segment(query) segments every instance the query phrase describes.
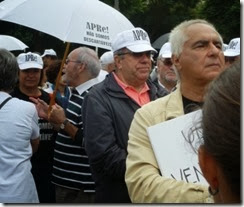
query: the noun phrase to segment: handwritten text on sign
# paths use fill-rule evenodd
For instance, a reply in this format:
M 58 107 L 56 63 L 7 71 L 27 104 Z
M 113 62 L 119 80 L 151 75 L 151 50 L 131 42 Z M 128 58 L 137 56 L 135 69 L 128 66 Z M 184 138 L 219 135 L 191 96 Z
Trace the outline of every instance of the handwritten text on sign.
M 169 177 L 173 178 L 177 180 L 183 180 L 189 182 L 207 184 L 207 182 L 203 176 L 198 163 L 198 159 L 197 154 L 193 152 L 190 145 L 186 141 L 183 135 L 183 133 L 186 137 L 189 133 L 189 129 L 198 121 L 201 116 L 201 112 L 200 110 L 190 113 L 186 115 L 167 121 L 158 124 L 148 128 L 147 130 L 156 159 L 161 172 L 163 176 Z

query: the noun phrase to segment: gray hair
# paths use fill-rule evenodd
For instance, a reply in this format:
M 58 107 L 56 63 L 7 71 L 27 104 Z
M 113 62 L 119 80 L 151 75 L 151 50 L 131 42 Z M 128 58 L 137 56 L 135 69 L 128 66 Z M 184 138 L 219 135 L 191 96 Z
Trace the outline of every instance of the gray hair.
M 87 69 L 93 78 L 97 77 L 101 69 L 101 65 L 98 57 L 95 51 L 89 48 L 85 47 L 80 47 L 78 58 L 78 60 L 85 64 Z
M 219 36 L 220 40 L 222 43 L 223 45 L 223 41 L 221 36 L 216 29 L 213 24 L 210 23 L 205 20 L 201 19 L 195 19 L 193 20 L 188 20 L 183 22 L 178 25 L 170 32 L 169 41 L 171 44 L 171 52 L 178 57 L 181 53 L 182 52 L 184 43 L 189 39 L 189 38 L 186 33 L 186 29 L 190 26 L 194 24 L 205 24 L 213 28 Z
M 0 51 L 0 91 L 11 92 L 11 91 L 15 86 L 17 82 L 18 77 L 18 73 L 19 67 L 16 58 L 12 53 L 5 49 L 1 48 Z

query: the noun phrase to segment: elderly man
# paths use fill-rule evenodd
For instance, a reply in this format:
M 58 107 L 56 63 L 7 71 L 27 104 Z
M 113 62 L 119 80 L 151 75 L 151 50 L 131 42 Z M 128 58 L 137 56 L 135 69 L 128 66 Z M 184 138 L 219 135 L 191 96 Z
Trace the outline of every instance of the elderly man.
M 237 38 L 233 38 L 228 45 L 225 51 L 224 50 L 225 62 L 225 68 L 227 68 L 237 60 L 240 59 L 240 39 L 239 37 Z
M 128 131 L 135 112 L 139 108 L 143 105 L 157 98 L 156 88 L 151 82 L 147 82 L 151 67 L 151 54 L 156 51 L 152 47 L 147 33 L 142 28 L 133 28 L 135 29 L 125 31 L 117 35 L 112 44 L 112 48 L 114 53 L 115 65 L 115 71 L 108 74 L 103 82 L 95 86 L 85 98 L 83 108 L 84 131 L 85 141 L 85 148 L 87 152 L 96 186 L 96 202 L 105 203 L 126 203 L 131 202 L 128 193 L 124 178 L 126 168 L 125 163 L 127 152 Z
M 115 66 L 114 65 L 114 60 L 113 53 L 112 51 L 108 51 L 104 53 L 103 54 L 100 58 L 100 64 L 101 62 L 102 69 L 99 74 L 98 77 L 99 81 L 103 81 L 108 73 L 112 72 L 113 71 Z
M 162 47 L 160 50 L 159 55 L 157 59 L 157 77 L 153 82 L 156 86 L 162 95 L 163 96 L 168 94 L 174 90 L 177 82 L 177 76 L 174 70 L 172 61 L 171 60 L 171 54 L 172 56 L 171 49 L 171 44 L 168 42 L 166 42 Z
M 83 132 L 82 109 L 83 100 L 86 95 L 94 84 L 98 83 L 97 75 L 98 75 L 101 67 L 99 60 L 94 50 L 84 47 L 80 47 L 71 52 L 66 60 L 63 72 L 64 72 L 64 79 L 68 85 L 72 87 L 72 93 L 69 99 L 68 105 L 65 110 L 58 105 L 53 105 L 48 118 L 47 113 L 41 114 L 45 108 L 46 113 L 47 106 L 42 103 L 42 101 L 34 100 L 37 104 L 39 115 L 49 120 L 52 124 L 56 126 L 59 130 L 55 143 L 54 152 L 53 175 L 52 181 L 56 187 L 56 203 L 89 203 L 94 201 L 95 186 L 91 174 L 87 156 L 83 144 Z
M 103 70 L 108 72 L 109 73 L 113 71 L 114 69 L 114 60 L 113 51 L 108 51 L 104 53 L 103 54 L 100 58 L 100 62 Z
M 178 181 L 172 178 L 165 177 L 160 170 L 156 160 L 154 154 L 147 132 L 147 128 L 158 123 L 186 114 L 202 104 L 205 90 L 207 85 L 224 69 L 224 57 L 222 49 L 222 39 L 220 35 L 216 30 L 213 25 L 203 20 L 190 20 L 180 24 L 173 29 L 170 35 L 170 40 L 172 51 L 172 60 L 177 69 L 180 80 L 180 83 L 175 91 L 166 96 L 146 105 L 137 111 L 132 122 L 129 133 L 128 150 L 128 156 L 126 162 L 126 172 L 125 179 L 132 202 L 149 203 L 155 202 L 160 203 L 198 203 L 210 201 L 207 187 L 199 184 L 187 183 L 183 181 Z M 162 138 L 167 135 L 162 132 Z M 167 142 L 163 147 L 167 147 Z

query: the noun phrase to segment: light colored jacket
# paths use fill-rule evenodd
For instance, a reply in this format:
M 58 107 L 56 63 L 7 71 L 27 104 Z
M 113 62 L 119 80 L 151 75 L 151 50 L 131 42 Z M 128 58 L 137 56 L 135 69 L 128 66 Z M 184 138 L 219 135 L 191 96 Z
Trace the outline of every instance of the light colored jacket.
M 126 162 L 126 172 L 125 179 L 131 200 L 135 203 L 198 203 L 213 202 L 212 196 L 210 197 L 206 186 L 203 186 L 199 184 L 187 183 L 183 181 L 178 181 L 172 178 L 167 178 L 160 175 L 160 171 L 147 133 L 147 128 L 159 123 L 179 116 L 184 115 L 182 96 L 180 90 L 180 85 L 178 85 L 176 90 L 167 96 L 158 99 L 145 105 L 136 112 L 129 131 L 128 154 Z M 162 133 L 162 137 L 167 136 Z

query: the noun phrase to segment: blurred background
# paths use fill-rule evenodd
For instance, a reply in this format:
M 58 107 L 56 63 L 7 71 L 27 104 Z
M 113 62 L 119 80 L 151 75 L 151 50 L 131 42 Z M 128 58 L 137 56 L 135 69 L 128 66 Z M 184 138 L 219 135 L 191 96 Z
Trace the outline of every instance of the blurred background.
M 156 49 L 159 50 L 161 46 L 154 46 L 164 42 L 161 42 L 165 40 L 158 40 L 162 36 L 167 37 L 172 28 L 184 20 L 196 18 L 206 19 L 213 24 L 221 34 L 225 43 L 228 44 L 231 39 L 236 37 L 240 37 L 241 7 L 240 1 L 234 0 L 181 0 L 179 1 L 173 0 L 102 0 L 101 1 L 115 8 L 128 18 L 135 27 L 140 27 L 147 31 L 150 37 L 151 42 Z M 52 48 L 56 51 L 59 58 L 63 57 L 65 46 L 64 42 L 52 36 L 27 27 L 3 21 L 0 20 L 0 34 L 4 34 L 13 36 L 19 39 L 29 46 L 27 50 L 38 52 L 43 55 L 44 50 Z M 70 50 L 79 46 L 80 44 L 71 43 Z M 107 50 L 99 48 L 98 53 L 99 56 Z M 12 51 L 17 54 L 23 51 Z

